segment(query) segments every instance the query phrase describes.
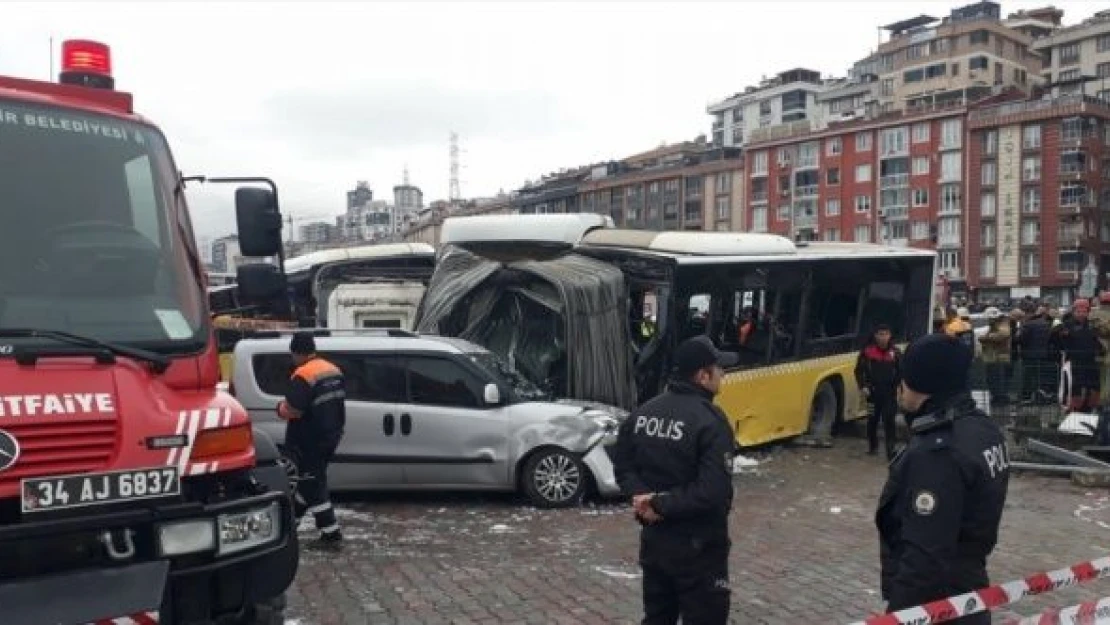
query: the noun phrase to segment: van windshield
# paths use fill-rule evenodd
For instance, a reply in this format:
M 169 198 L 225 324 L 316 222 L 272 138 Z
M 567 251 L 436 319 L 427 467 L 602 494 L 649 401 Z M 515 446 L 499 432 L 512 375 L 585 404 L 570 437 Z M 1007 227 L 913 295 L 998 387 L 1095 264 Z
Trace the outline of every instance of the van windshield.
M 515 394 L 527 401 L 546 401 L 551 399 L 550 395 L 542 390 L 525 377 L 508 362 L 500 356 L 492 352 L 473 352 L 468 354 L 475 363 L 511 386 Z
M 63 331 L 164 352 L 193 351 L 205 342 L 207 329 L 202 284 L 190 250 L 195 249 L 184 204 L 175 193 L 176 176 L 165 141 L 157 130 L 147 125 L 73 109 L 0 100 L 0 329 L 29 328 Z M 15 343 L 41 339 L 12 339 Z

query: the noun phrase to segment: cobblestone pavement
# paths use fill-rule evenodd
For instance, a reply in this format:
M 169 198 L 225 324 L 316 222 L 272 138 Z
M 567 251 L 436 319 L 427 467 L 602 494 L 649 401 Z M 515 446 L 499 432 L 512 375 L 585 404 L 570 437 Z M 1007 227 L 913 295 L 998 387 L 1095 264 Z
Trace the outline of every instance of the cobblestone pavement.
M 637 530 L 626 508 L 601 503 L 570 510 L 548 511 L 529 508 L 510 496 L 468 495 L 370 495 L 339 502 L 348 543 L 344 552 L 334 556 L 305 551 L 295 588 L 291 589 L 288 625 L 396 623 L 636 623 L 640 605 L 639 572 L 635 562 Z M 877 594 L 877 540 L 871 516 L 887 468 L 882 461 L 863 455 L 863 441 L 842 438 L 834 449 L 781 448 L 754 456 L 761 463 L 735 476 L 737 496 L 732 519 L 733 623 L 848 623 L 882 609 Z M 992 579 L 1000 582 L 1110 554 L 1110 490 L 1082 489 L 1061 478 L 1020 475 L 1013 479 L 999 547 L 990 563 Z M 1028 615 L 1110 594 L 1110 579 L 1025 600 L 1003 615 Z

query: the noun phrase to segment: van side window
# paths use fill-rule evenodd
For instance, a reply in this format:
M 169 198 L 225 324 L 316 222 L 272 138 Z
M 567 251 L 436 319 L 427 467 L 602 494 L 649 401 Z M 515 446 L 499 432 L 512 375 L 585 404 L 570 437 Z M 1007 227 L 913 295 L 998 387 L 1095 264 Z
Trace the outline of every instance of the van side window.
M 397 360 L 385 357 L 352 353 L 321 353 L 322 357 L 336 365 L 344 373 L 347 401 L 400 402 L 404 400 L 404 373 Z M 290 354 L 256 354 L 253 359 L 254 374 L 261 390 L 268 395 L 285 396 L 294 367 Z
M 476 377 L 456 363 L 443 358 L 409 357 L 407 361 L 410 401 L 416 404 L 477 408 L 482 406 L 482 387 Z

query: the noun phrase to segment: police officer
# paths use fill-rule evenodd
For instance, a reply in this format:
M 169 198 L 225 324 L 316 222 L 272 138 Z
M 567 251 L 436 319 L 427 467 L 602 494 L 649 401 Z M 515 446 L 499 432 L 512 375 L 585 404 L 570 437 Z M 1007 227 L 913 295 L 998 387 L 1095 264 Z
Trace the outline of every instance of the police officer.
M 641 406 L 622 424 L 614 452 L 615 473 L 623 492 L 632 497 L 635 516 L 642 525 L 640 559 L 643 575 L 644 625 L 674 625 L 680 616 L 687 625 L 722 625 L 727 622 L 730 603 L 728 560 L 731 543 L 728 534 L 728 520 L 732 499 L 732 461 L 735 445 L 733 433 L 723 413 L 712 402 L 723 377 L 723 368 L 736 364 L 736 354 L 720 354 L 707 337 L 699 336 L 681 343 L 673 354 L 674 374 L 665 392 Z
M 936 333 L 913 342 L 904 355 L 899 401 L 911 431 L 910 443 L 892 460 L 889 477 L 881 496 L 876 517 L 880 538 L 882 594 L 892 612 L 989 586 L 985 561 L 995 546 L 1008 488 L 1009 461 L 1002 430 L 979 409 L 970 395 L 968 377 L 973 355 L 957 338 Z M 989 611 L 952 621 L 966 624 L 990 624 Z
M 278 406 L 278 415 L 287 421 L 285 444 L 297 462 L 300 474 L 297 497 L 297 521 L 308 511 L 313 514 L 317 529 L 321 531 L 320 546 L 335 547 L 341 543 L 342 537 L 333 506 L 330 501 L 327 484 L 327 469 L 343 435 L 345 423 L 345 387 L 343 374 L 339 368 L 317 355 L 313 335 L 309 332 L 298 332 L 291 338 L 290 349 L 296 366 L 285 399 Z

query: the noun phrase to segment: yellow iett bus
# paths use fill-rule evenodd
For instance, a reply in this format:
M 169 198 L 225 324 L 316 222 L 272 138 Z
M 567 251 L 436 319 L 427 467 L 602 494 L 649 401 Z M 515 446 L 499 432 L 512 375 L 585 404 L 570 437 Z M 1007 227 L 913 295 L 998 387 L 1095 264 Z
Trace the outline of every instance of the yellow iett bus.
M 835 423 L 863 416 L 853 370 L 858 352 L 877 324 L 888 324 L 900 345 L 930 332 L 936 258 L 935 251 L 859 243 L 795 243 L 778 235 L 726 232 L 618 230 L 594 215 L 515 215 L 448 218 L 443 229 L 444 242 L 482 254 L 484 250 L 513 248 L 522 257 L 531 249 L 545 249 L 547 255 L 560 238 L 566 253 L 589 257 L 620 268 L 626 280 L 628 331 L 638 400 L 644 401 L 664 389 L 674 347 L 684 339 L 701 334 L 709 336 L 720 349 L 738 353 L 741 363 L 727 372 L 717 402 L 728 416 L 740 445 L 746 447 L 807 434 L 820 444 L 828 441 Z M 642 332 L 644 302 L 654 302 L 651 332 Z

